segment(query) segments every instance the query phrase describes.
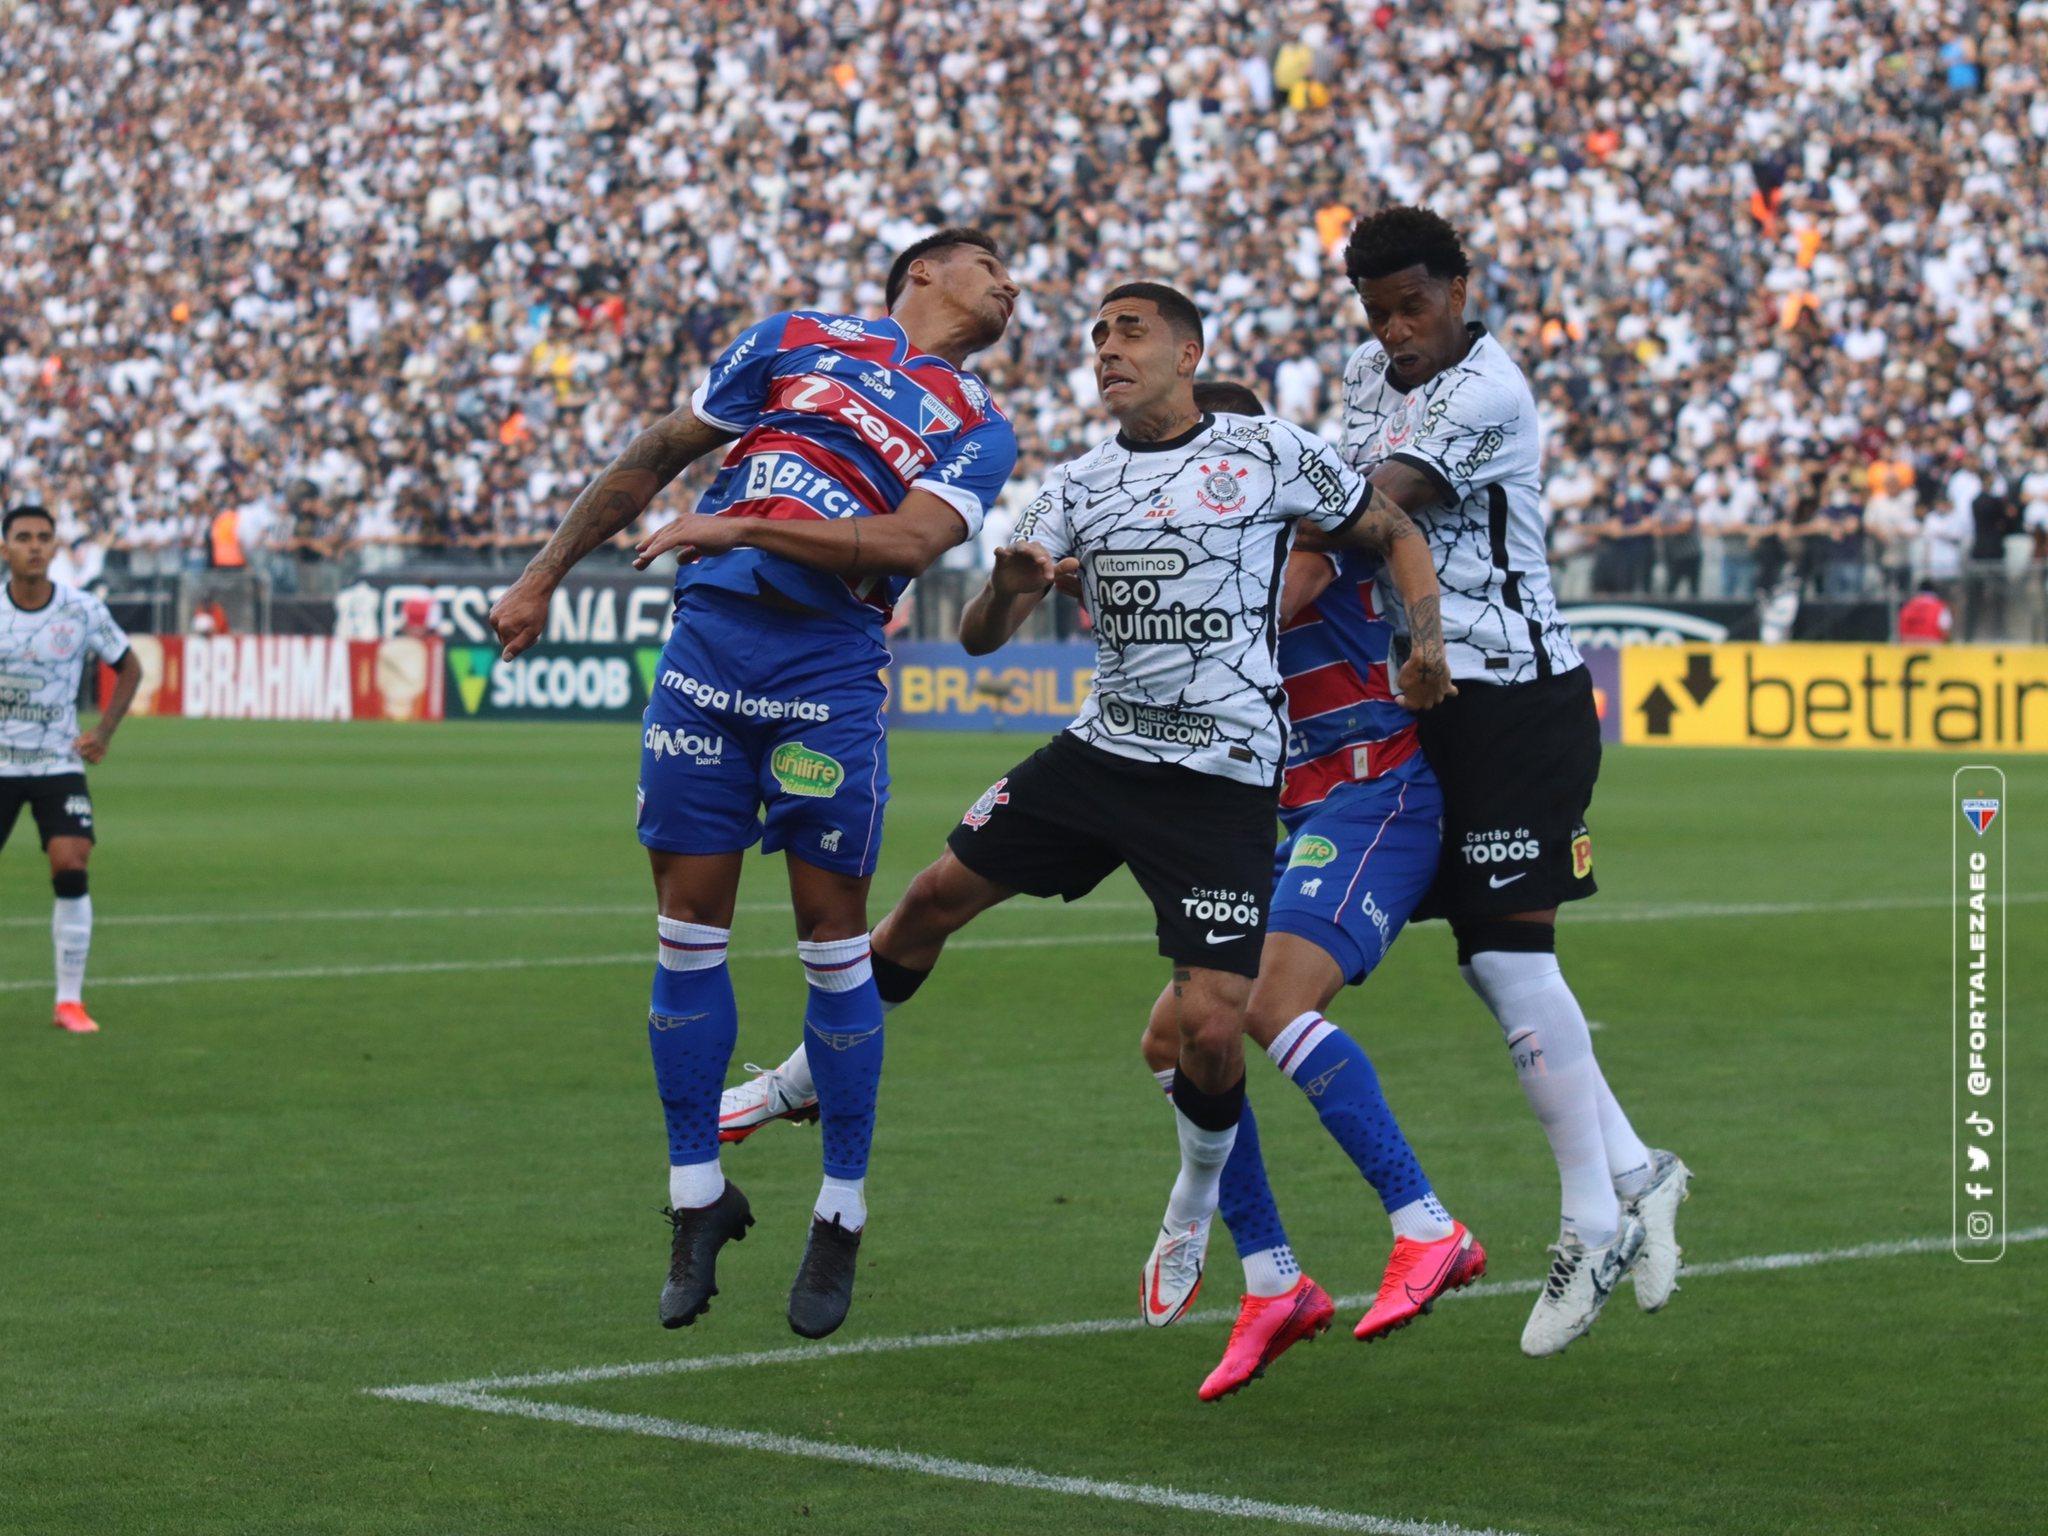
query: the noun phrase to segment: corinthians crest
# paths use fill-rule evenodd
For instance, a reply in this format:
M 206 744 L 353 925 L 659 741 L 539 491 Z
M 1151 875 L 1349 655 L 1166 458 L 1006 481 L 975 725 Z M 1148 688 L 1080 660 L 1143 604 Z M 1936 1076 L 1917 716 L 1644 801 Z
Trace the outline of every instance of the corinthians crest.
M 1242 510 L 1246 503 L 1246 494 L 1240 482 L 1250 474 L 1248 469 L 1232 467 L 1226 458 L 1213 465 L 1201 464 L 1198 469 L 1203 478 L 1196 494 L 1198 503 L 1219 516 L 1226 516 Z

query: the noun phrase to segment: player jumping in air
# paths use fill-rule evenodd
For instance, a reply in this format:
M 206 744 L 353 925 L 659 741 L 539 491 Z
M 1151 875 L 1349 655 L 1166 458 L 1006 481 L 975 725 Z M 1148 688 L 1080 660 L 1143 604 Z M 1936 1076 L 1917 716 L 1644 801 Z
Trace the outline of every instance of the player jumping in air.
M 141 683 L 142 668 L 125 635 L 98 597 L 51 581 L 46 573 L 57 548 L 54 519 L 42 507 L 20 506 L 0 520 L 9 577 L 0 606 L 0 847 L 4 847 L 24 805 L 31 810 L 49 863 L 54 897 L 52 927 L 56 973 L 55 1027 L 76 1034 L 96 1033 L 99 1027 L 82 1006 L 82 988 L 91 939 L 92 913 L 87 867 L 96 836 L 85 764 L 100 764 Z M 98 724 L 91 731 L 79 731 L 77 705 L 89 654 L 115 666 L 116 685 Z
M 1428 627 L 1437 592 L 1420 536 L 1397 512 L 1363 516 L 1369 490 L 1320 439 L 1276 418 L 1218 415 L 1195 407 L 1193 377 L 1202 353 L 1201 316 L 1183 295 L 1160 284 L 1133 282 L 1106 295 L 1093 330 L 1097 384 L 1123 430 L 1087 454 L 1054 469 L 961 621 L 962 644 L 981 655 L 1005 643 L 1072 559 L 1094 621 L 1098 652 L 1094 689 L 1073 725 L 1002 778 L 968 809 L 939 860 L 918 876 L 873 936 L 877 981 L 886 1006 L 907 1001 L 935 965 L 945 941 L 978 914 L 1018 893 L 1075 900 L 1126 863 L 1154 905 L 1160 952 L 1174 965 L 1169 993 L 1181 1169 L 1140 1285 L 1146 1321 L 1162 1326 L 1183 1316 L 1200 1286 L 1220 1178 L 1236 1138 L 1245 1093 L 1241 1034 L 1268 922 L 1275 799 L 1286 744 L 1275 643 L 1282 574 L 1296 523 L 1307 521 L 1340 547 L 1380 554 L 1420 622 L 1399 690 L 1418 709 L 1434 705 L 1450 687 Z M 819 1057 L 806 1049 L 727 1101 L 728 1135 L 800 1111 Z
M 644 722 L 638 831 L 651 857 L 660 916 L 648 1035 L 669 1134 L 671 1261 L 659 1308 L 664 1327 L 687 1326 L 710 1305 L 718 1250 L 753 1223 L 747 1201 L 718 1163 L 718 1100 L 738 1026 L 726 955 L 744 850 L 785 851 L 801 961 L 810 984 L 805 1037 L 816 1041 L 824 1178 L 788 1308 L 792 1329 L 814 1339 L 835 1331 L 850 1309 L 883 1044 L 883 1016 L 870 965 L 866 901 L 888 796 L 881 627 L 908 581 L 977 530 L 1015 465 L 1015 435 L 964 360 L 1002 337 L 1018 293 L 989 237 L 953 228 L 919 241 L 896 257 L 886 281 L 886 319 L 791 311 L 750 326 L 714 363 L 688 405 L 640 434 L 576 499 L 559 530 L 491 613 L 509 659 L 543 635 L 553 591 L 580 558 L 627 527 L 688 463 L 730 442 L 719 473 L 697 506 L 639 544 L 636 566 L 678 552 L 677 611 Z
M 1373 590 L 1382 562 L 1370 552 L 1292 554 L 1283 591 L 1278 657 L 1291 719 L 1280 815 L 1288 830 L 1277 851 L 1271 915 L 1245 1017 L 1246 1032 L 1309 1097 L 1323 1123 L 1380 1195 L 1396 1239 L 1374 1304 L 1353 1330 L 1359 1339 L 1378 1339 L 1409 1323 L 1445 1292 L 1484 1274 L 1485 1252 L 1444 1210 L 1389 1109 L 1370 1060 L 1322 1011 L 1343 987 L 1371 973 L 1428 887 L 1436 869 L 1442 796 L 1416 743 L 1414 715 L 1394 700 L 1388 672 L 1391 629 L 1375 611 Z M 1264 1168 L 1248 1098 L 1220 1181 L 1218 1210 L 1239 1252 L 1247 1287 L 1222 1361 L 1200 1387 L 1200 1397 L 1212 1401 L 1244 1387 L 1294 1344 L 1329 1327 L 1335 1304 L 1294 1259 Z M 727 1091 L 721 1110 L 723 1134 L 736 1141 L 774 1118 L 796 1119 L 816 1112 L 806 1055 L 801 1049 L 779 1068 Z M 1171 1096 L 1180 1041 L 1171 985 L 1156 1003 L 1142 1046 L 1157 1079 Z M 1195 406 L 1222 416 L 1265 417 L 1264 407 L 1244 385 L 1206 380 L 1194 385 Z
M 1589 674 L 1553 599 L 1545 551 L 1538 414 L 1524 375 L 1483 325 L 1464 321 L 1469 263 L 1455 229 L 1429 210 L 1389 206 L 1357 222 L 1348 243 L 1345 264 L 1374 336 L 1351 357 L 1344 379 L 1344 453 L 1386 499 L 1422 526 L 1442 585 L 1441 625 L 1458 693 L 1419 722 L 1422 744 L 1444 792 L 1443 868 L 1419 915 L 1450 920 L 1462 975 L 1497 1018 L 1523 1089 L 1551 1144 L 1562 1182 L 1562 1231 L 1521 1345 L 1532 1357 L 1558 1353 L 1589 1329 L 1622 1276 L 1634 1271 L 1639 1306 L 1655 1312 L 1674 1292 L 1680 1260 L 1674 1220 L 1691 1174 L 1673 1153 L 1649 1149 L 1634 1132 L 1595 1060 L 1586 1020 L 1555 956 L 1557 906 L 1595 894 L 1586 820 L 1600 761 L 1599 729 Z M 1416 629 L 1397 592 L 1381 586 L 1398 632 Z

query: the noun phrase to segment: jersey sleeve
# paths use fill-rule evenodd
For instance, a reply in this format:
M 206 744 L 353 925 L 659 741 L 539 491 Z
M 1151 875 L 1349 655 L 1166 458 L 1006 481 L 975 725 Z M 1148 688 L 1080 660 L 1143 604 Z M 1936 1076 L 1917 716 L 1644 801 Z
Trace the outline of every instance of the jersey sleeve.
M 765 407 L 773 365 L 781 350 L 782 339 L 790 314 L 784 313 L 768 317 L 745 330 L 720 354 L 690 398 L 690 409 L 699 420 L 736 435 L 744 434 L 757 422 Z
M 1055 562 L 1073 553 L 1073 533 L 1067 505 L 1067 481 L 1063 471 L 1055 470 L 1021 513 L 1012 536 L 1012 543 L 1036 542 L 1046 549 Z
M 928 492 L 949 503 L 965 522 L 969 540 L 977 537 L 988 511 L 995 503 L 1011 475 L 1017 456 L 1016 436 L 1008 421 L 994 415 L 972 431 L 961 434 L 941 458 L 910 487 Z
M 1524 423 L 1523 397 L 1495 379 L 1469 372 L 1450 382 L 1426 407 L 1423 420 L 1413 439 L 1388 457 L 1422 471 L 1439 490 L 1439 508 L 1456 504 L 1475 490 L 1507 476 L 1515 458 L 1507 450 L 1515 433 L 1533 429 L 1533 423 Z
M 111 664 L 116 663 L 132 648 L 129 637 L 113 618 L 103 601 L 89 595 L 86 599 L 88 623 L 87 646 L 103 660 Z
M 1326 533 L 1342 533 L 1363 514 L 1370 492 L 1365 480 L 1324 439 L 1296 426 L 1273 419 L 1285 432 L 1276 434 L 1277 446 L 1281 447 L 1282 462 L 1276 466 L 1280 510 L 1283 516 L 1305 519 Z

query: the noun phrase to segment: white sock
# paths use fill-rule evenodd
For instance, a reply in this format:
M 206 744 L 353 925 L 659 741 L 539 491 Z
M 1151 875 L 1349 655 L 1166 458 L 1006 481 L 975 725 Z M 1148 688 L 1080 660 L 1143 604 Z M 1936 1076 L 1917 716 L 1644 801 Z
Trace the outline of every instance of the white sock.
M 718 1158 L 696 1165 L 670 1166 L 670 1204 L 676 1211 L 708 1207 L 721 1197 L 726 1182 Z
M 1603 1246 L 1618 1232 L 1620 1214 L 1607 1160 L 1596 1087 L 1599 1077 L 1585 1018 L 1552 952 L 1480 951 L 1460 972 L 1493 1012 L 1508 1045 L 1522 1089 L 1550 1141 L 1561 1179 L 1561 1222 L 1590 1247 Z
M 52 935 L 55 954 L 56 1003 L 78 1003 L 82 1001 L 82 984 L 89 952 L 92 928 L 92 904 L 89 894 L 76 897 L 58 897 L 53 902 Z
M 1252 1296 L 1267 1297 L 1283 1295 L 1294 1289 L 1300 1278 L 1301 1271 L 1290 1245 L 1282 1245 L 1242 1257 L 1246 1292 Z
M 1152 1074 L 1160 1087 L 1170 1100 L 1176 1075 L 1176 1068 L 1171 1067 L 1157 1070 Z
M 856 1232 L 863 1229 L 867 1213 L 864 1196 L 864 1178 L 848 1180 L 825 1176 L 814 1209 L 815 1217 L 829 1222 L 836 1217 L 847 1232 Z
M 1596 1062 L 1595 1069 L 1599 1117 L 1611 1181 L 1619 1197 L 1624 1200 L 1633 1199 L 1648 1188 L 1653 1171 L 1653 1153 L 1636 1133 L 1607 1083 Z
M 1435 1242 L 1451 1237 L 1455 1225 L 1434 1193 L 1429 1193 L 1389 1213 L 1394 1236 L 1420 1242 Z
M 1237 1131 L 1235 1124 L 1221 1131 L 1203 1130 L 1176 1109 L 1175 1115 L 1181 1154 L 1181 1166 L 1170 1196 L 1166 1215 L 1167 1223 L 1178 1228 L 1213 1215 L 1219 1199 L 1221 1173 L 1233 1147 Z
M 794 1052 L 775 1070 L 775 1074 L 788 1092 L 800 1100 L 817 1098 L 816 1087 L 809 1065 L 805 1045 L 800 1043 Z

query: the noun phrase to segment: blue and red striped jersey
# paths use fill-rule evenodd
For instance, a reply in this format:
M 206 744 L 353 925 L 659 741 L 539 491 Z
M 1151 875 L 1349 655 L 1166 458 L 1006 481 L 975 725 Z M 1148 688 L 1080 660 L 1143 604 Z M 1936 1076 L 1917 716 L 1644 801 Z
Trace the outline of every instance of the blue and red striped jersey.
M 1395 702 L 1389 667 L 1393 629 L 1376 607 L 1374 584 L 1381 567 L 1377 558 L 1357 551 L 1339 552 L 1336 579 L 1280 631 L 1278 655 L 1288 704 L 1289 732 L 1280 808 L 1282 821 L 1292 827 L 1342 785 L 1358 781 L 1425 778 L 1430 772 L 1419 748 L 1414 714 Z
M 1009 477 L 1017 452 L 1013 430 L 977 377 L 914 347 L 892 319 L 793 311 L 771 316 L 744 331 L 717 359 L 690 401 L 697 418 L 738 436 L 697 508 L 707 515 L 821 519 L 893 514 L 912 487 L 938 496 L 958 512 L 972 538 Z M 838 577 L 756 550 L 738 549 L 681 567 L 677 592 L 702 584 L 753 594 L 762 588 L 877 633 L 910 579 L 890 576 Z

